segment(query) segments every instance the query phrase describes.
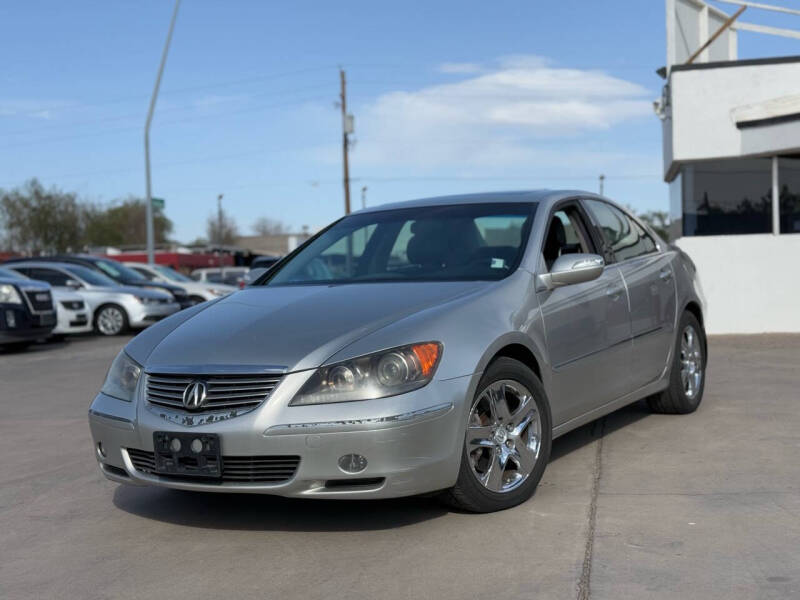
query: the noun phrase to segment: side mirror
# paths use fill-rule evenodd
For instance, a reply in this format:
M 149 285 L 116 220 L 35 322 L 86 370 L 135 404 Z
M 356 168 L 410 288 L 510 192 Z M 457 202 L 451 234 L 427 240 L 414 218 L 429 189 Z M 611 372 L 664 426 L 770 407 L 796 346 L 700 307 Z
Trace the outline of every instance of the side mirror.
M 559 257 L 554 263 L 549 273 L 542 274 L 537 277 L 547 290 L 551 290 L 558 287 L 591 281 L 598 278 L 603 272 L 605 263 L 601 256 L 593 254 L 567 254 Z
M 72 279 L 67 279 L 66 282 L 66 287 L 67 287 L 71 289 L 79 289 L 83 287 L 81 283 L 76 280 Z

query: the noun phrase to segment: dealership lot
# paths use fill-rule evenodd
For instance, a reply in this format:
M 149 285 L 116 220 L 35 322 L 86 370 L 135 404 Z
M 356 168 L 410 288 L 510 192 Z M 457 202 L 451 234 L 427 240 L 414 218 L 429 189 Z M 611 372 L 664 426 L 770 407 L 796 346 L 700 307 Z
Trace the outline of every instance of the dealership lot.
M 157 489 L 120 487 L 103 479 L 95 466 L 85 410 L 115 353 L 129 338 L 87 338 L 0 355 L 0 585 L 0 598 L 212 598 L 216 597 L 389 598 L 781 598 L 800 597 L 800 412 L 797 407 L 800 336 L 712 337 L 706 396 L 698 412 L 690 416 L 652 415 L 639 403 L 555 441 L 552 460 L 533 499 L 514 509 L 486 516 L 451 512 L 431 499 L 361 502 L 300 501 L 257 496 L 197 494 Z

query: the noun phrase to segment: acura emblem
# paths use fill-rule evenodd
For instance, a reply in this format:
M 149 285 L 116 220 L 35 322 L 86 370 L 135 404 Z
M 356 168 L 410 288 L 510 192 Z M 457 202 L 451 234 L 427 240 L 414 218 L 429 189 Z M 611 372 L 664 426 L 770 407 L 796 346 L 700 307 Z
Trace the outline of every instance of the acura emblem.
M 207 398 L 207 387 L 205 382 L 201 381 L 194 381 L 187 386 L 183 394 L 183 405 L 188 410 L 199 410 L 205 405 Z

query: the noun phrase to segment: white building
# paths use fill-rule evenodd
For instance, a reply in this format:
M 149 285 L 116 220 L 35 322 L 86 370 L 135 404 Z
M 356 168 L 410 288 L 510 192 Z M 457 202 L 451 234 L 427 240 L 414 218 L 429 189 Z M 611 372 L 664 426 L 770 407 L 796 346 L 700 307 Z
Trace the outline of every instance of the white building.
M 745 60 L 737 60 L 738 34 L 743 31 L 800 38 L 800 32 L 746 23 L 743 17 L 756 16 L 765 5 L 730 1 L 725 3 L 749 7 L 704 50 L 697 53 L 731 16 L 699 0 L 667 0 L 667 60 L 664 92 L 656 107 L 663 122 L 664 179 L 669 185 L 672 237 L 697 263 L 708 304 L 706 323 L 709 333 L 800 332 L 800 234 L 800 202 L 800 56 Z M 800 25 L 800 10 L 776 7 Z

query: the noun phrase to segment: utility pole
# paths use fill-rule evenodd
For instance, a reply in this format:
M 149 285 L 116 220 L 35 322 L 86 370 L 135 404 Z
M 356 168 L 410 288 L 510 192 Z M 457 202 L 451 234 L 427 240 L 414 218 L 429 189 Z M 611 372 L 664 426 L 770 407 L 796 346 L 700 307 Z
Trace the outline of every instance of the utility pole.
M 145 125 L 144 137 L 146 180 L 146 235 L 148 264 L 154 264 L 154 234 L 151 181 L 149 137 L 149 132 L 163 72 L 172 36 L 179 7 L 180 0 L 176 0 L 156 79 L 150 102 Z
M 221 275 L 224 275 L 223 257 L 222 253 L 223 237 L 223 215 L 221 202 L 223 198 L 223 194 L 219 194 L 217 198 L 217 228 L 218 226 L 217 234 L 217 240 L 219 260 L 219 264 Z
M 367 186 L 363 186 L 361 189 L 361 197 L 362 209 L 366 209 L 366 198 Z
M 340 68 L 340 102 L 342 121 L 343 143 L 343 179 L 345 207 L 345 215 L 350 214 L 351 210 L 350 201 L 350 187 L 348 158 L 349 144 L 349 135 L 353 130 L 353 120 L 352 116 L 347 114 L 346 99 L 346 78 L 345 71 Z
M 604 184 L 605 176 L 606 175 L 602 174 L 599 177 L 599 194 L 602 195 L 604 194 Z

